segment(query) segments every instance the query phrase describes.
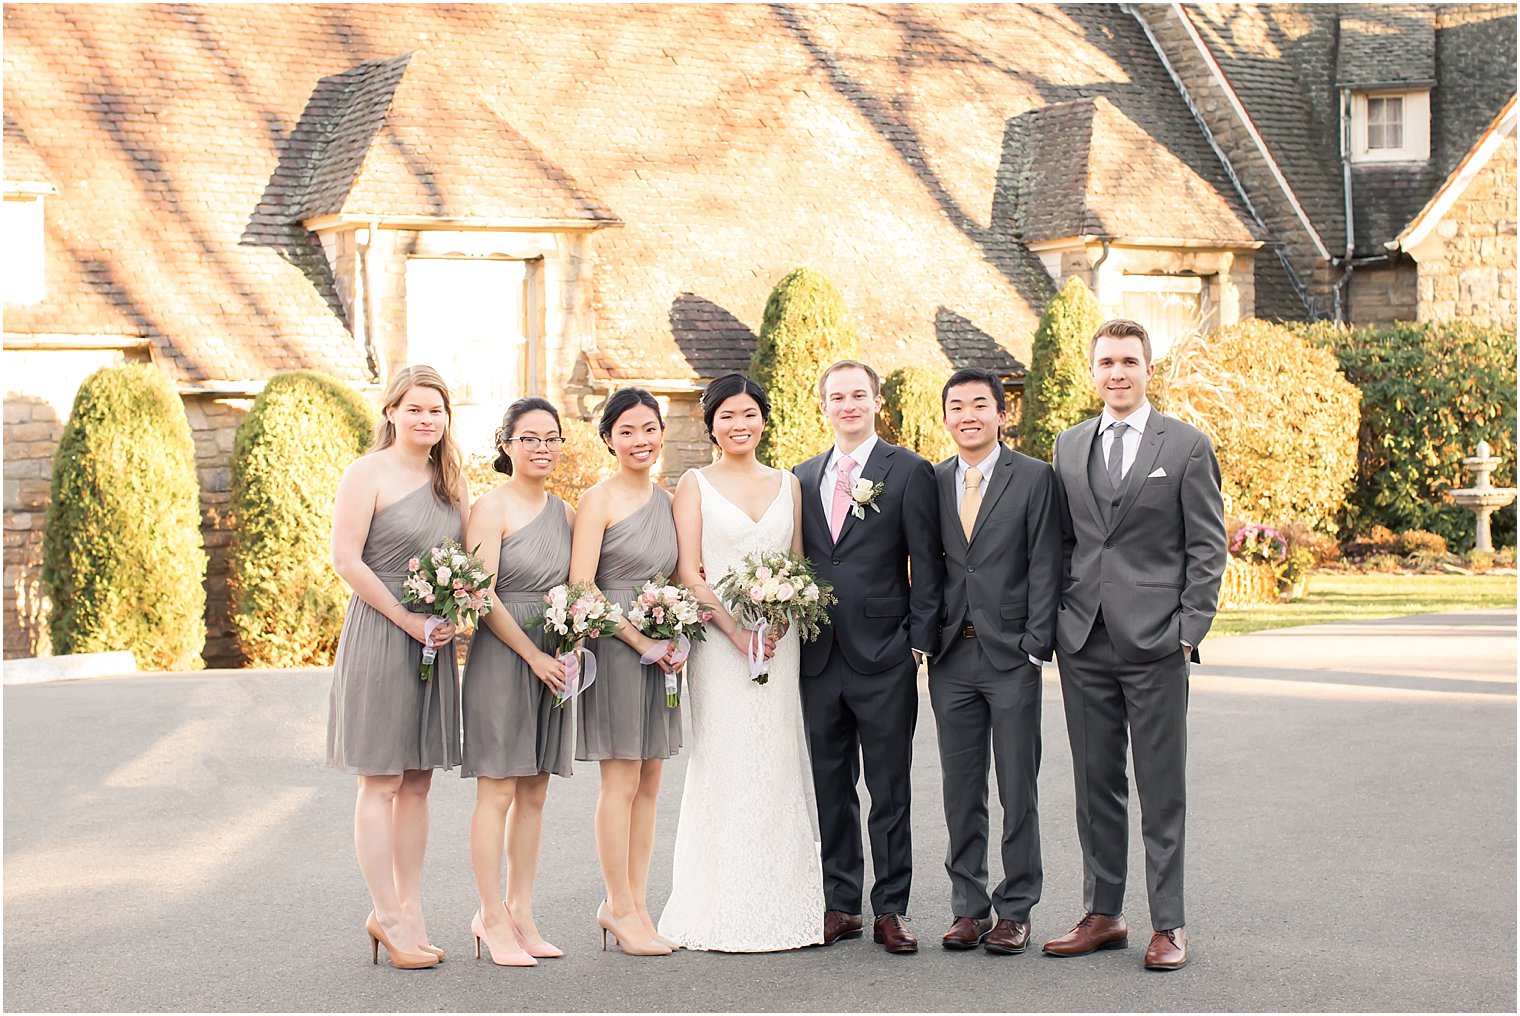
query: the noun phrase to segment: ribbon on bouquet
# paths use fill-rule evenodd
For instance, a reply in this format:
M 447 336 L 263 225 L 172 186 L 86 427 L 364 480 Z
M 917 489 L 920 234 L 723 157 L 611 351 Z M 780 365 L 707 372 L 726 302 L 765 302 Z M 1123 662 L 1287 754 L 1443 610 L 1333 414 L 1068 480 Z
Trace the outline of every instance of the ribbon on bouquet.
M 555 696 L 555 707 L 562 707 L 568 702 L 594 683 L 597 673 L 596 658 L 594 654 L 588 654 L 579 649 L 557 655 L 556 659 L 565 667 L 565 684 L 563 692 Z
M 765 654 L 766 635 L 770 626 L 765 618 L 761 617 L 757 622 L 747 649 L 751 680 L 758 684 L 764 684 L 768 682 L 769 664 Z
M 671 659 L 672 669 L 664 674 L 664 681 L 668 707 L 673 708 L 679 704 L 679 678 L 676 672 L 688 659 L 691 648 L 690 639 L 683 633 L 678 639 L 675 652 Z M 656 641 L 640 659 L 641 663 L 647 665 L 661 659 L 670 648 L 671 639 Z
M 429 679 L 432 675 L 437 655 L 437 648 L 430 643 L 436 630 L 448 623 L 446 618 L 436 615 L 431 615 L 425 620 L 424 643 L 424 648 L 422 652 L 422 664 L 420 672 L 420 679 L 425 681 Z

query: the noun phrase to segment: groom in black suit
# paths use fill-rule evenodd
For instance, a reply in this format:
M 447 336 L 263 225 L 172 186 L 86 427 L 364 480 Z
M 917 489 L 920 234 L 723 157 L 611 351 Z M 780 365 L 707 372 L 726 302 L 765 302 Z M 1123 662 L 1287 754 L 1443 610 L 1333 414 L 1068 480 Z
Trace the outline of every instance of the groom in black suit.
M 814 777 L 821 836 L 825 902 L 824 943 L 862 934 L 863 856 L 856 786 L 863 765 L 871 801 L 868 825 L 876 876 L 871 895 L 875 940 L 894 953 L 915 952 L 918 941 L 904 924 L 911 882 L 910 767 L 918 707 L 917 669 L 925 655 L 937 652 L 944 567 L 933 468 L 924 458 L 877 438 L 874 419 L 882 404 L 878 374 L 867 364 L 846 360 L 830 365 L 818 382 L 823 411 L 835 434 L 834 447 L 794 467 L 803 491 L 803 546 L 820 579 L 833 585 L 838 601 L 819 639 L 802 646 L 801 697 Z

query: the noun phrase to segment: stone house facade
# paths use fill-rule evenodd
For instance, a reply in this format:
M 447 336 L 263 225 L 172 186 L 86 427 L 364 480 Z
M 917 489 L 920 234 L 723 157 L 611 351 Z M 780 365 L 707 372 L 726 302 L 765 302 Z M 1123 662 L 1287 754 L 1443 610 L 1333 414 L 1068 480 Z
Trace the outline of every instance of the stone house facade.
M 105 5 L 7 5 L 4 101 L 5 312 L 4 618 L 6 658 L 48 651 L 38 573 L 52 455 L 79 381 L 103 364 L 151 359 L 176 381 L 195 434 L 208 551 L 208 664 L 237 662 L 227 620 L 225 526 L 232 432 L 265 381 L 283 369 L 319 368 L 373 394 L 405 362 L 430 362 L 452 380 L 462 444 L 482 455 L 505 403 L 532 392 L 587 415 L 619 384 L 648 386 L 668 407 L 666 479 L 710 456 L 695 400 L 707 379 L 748 365 L 770 287 L 800 263 L 819 269 L 845 294 L 866 357 L 879 367 L 984 365 L 1018 388 L 1039 311 L 1068 274 L 1088 279 L 1106 312 L 1141 318 L 1162 339 L 1252 316 L 1357 318 L 1382 272 L 1391 316 L 1514 314 L 1513 122 L 1499 116 L 1514 93 L 1514 9 L 1493 5 L 1409 6 L 1391 23 L 1377 4 L 1320 9 L 1218 5 Z M 1378 91 L 1335 88 L 1340 69 L 1382 65 L 1389 37 L 1413 56 L 1400 89 L 1429 88 L 1430 156 L 1423 168 L 1356 167 L 1350 232 L 1333 116 L 1344 96 Z M 1355 210 L 1389 204 L 1405 210 L 1370 226 Z M 1362 21 L 1374 46 L 1348 43 Z M 1375 106 L 1384 142 L 1390 104 Z

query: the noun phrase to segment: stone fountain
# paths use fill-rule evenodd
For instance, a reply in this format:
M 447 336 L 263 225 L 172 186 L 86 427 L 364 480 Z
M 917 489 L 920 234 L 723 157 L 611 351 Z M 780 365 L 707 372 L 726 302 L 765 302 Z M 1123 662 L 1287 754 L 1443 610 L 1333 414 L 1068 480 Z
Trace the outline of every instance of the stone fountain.
M 1499 458 L 1492 455 L 1488 442 L 1479 440 L 1475 456 L 1463 459 L 1463 466 L 1474 478 L 1471 488 L 1448 490 L 1447 497 L 1453 502 L 1474 512 L 1476 519 L 1476 550 L 1493 551 L 1490 523 L 1490 514 L 1516 500 L 1517 490 L 1513 488 L 1496 488 L 1491 485 L 1489 476 L 1499 463 Z

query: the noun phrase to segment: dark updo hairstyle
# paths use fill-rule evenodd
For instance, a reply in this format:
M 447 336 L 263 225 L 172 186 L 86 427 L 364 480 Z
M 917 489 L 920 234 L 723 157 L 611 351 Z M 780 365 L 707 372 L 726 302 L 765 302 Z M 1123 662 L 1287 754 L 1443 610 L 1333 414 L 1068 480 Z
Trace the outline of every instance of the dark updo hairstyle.
M 505 413 L 501 424 L 495 432 L 495 442 L 498 453 L 493 463 L 494 470 L 511 477 L 513 470 L 512 462 L 507 450 L 508 439 L 512 438 L 516 427 L 521 418 L 529 412 L 538 411 L 546 412 L 554 418 L 556 429 L 561 426 L 560 418 L 556 407 L 545 399 L 538 397 L 525 397 L 517 400 L 510 404 Z
M 715 379 L 705 388 L 700 401 L 704 422 L 710 441 L 716 445 L 716 440 L 713 436 L 713 426 L 716 413 L 725 401 L 736 396 L 746 395 L 752 398 L 758 406 L 763 422 L 768 422 L 771 411 L 771 404 L 765 389 L 757 382 L 738 372 L 731 372 Z
M 654 411 L 662 431 L 665 426 L 658 402 L 650 392 L 640 387 L 624 387 L 613 392 L 605 403 L 598 427 L 599 433 L 610 454 L 616 455 L 610 445 L 610 437 L 618 419 L 626 412 L 640 405 L 646 406 Z

